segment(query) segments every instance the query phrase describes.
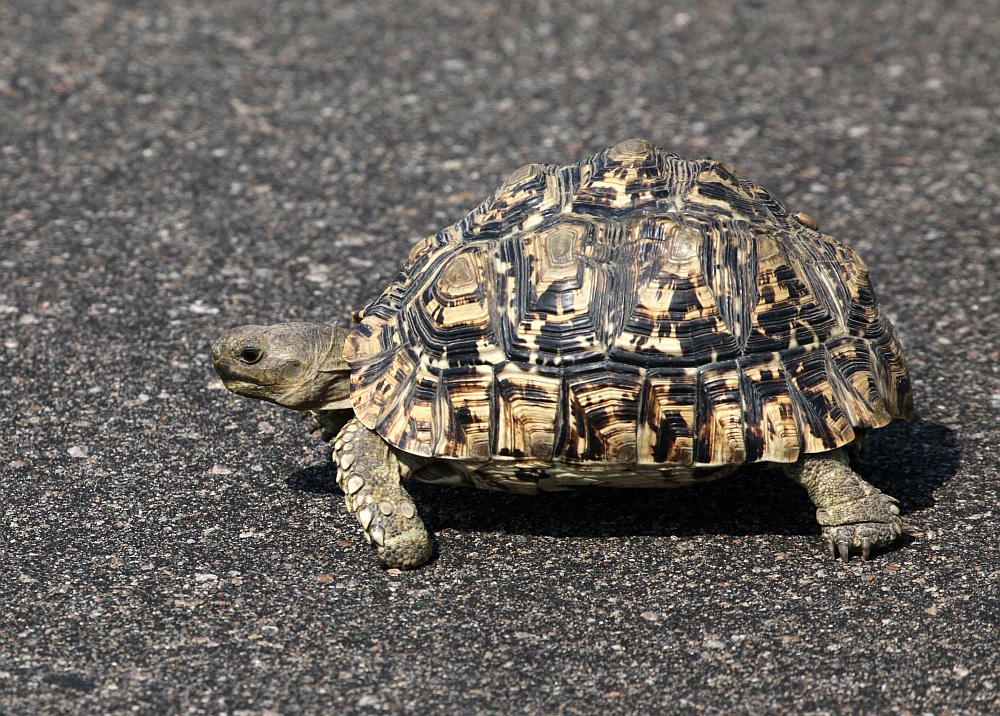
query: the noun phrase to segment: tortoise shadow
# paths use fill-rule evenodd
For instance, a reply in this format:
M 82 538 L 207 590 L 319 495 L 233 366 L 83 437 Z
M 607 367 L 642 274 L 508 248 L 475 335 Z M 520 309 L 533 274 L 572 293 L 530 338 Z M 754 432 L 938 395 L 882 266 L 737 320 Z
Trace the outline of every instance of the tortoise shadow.
M 486 532 L 561 537 L 692 536 L 702 534 L 722 534 L 734 536 L 771 535 L 816 535 L 815 510 L 804 491 L 776 470 L 750 467 L 714 482 L 673 489 L 652 490 L 593 488 L 528 496 L 414 483 L 407 485 L 429 530 L 436 533 L 449 528 L 464 532 Z M 939 423 L 918 419 L 908 423 L 899 420 L 869 436 L 869 453 L 859 472 L 865 479 L 900 501 L 903 515 L 934 506 L 934 492 L 958 473 L 960 450 L 953 430 Z M 340 493 L 332 463 L 326 462 L 298 470 L 285 481 L 291 489 L 318 494 Z
M 955 431 L 947 426 L 917 417 L 909 422 L 895 421 L 888 426 L 873 432 L 869 438 L 870 454 L 861 472 L 863 477 L 900 500 L 903 514 L 929 508 L 935 505 L 934 493 L 957 474 L 961 460 L 961 450 Z
M 690 536 L 702 534 L 721 534 L 733 536 L 776 535 L 818 535 L 814 508 L 805 491 L 776 470 L 750 467 L 714 482 L 673 489 L 651 490 L 598 488 L 524 496 L 418 484 L 410 487 L 430 530 L 437 532 L 447 528 L 472 532 L 493 531 L 530 535 L 567 537 Z M 934 506 L 934 493 L 958 473 L 960 450 L 953 430 L 935 422 L 918 419 L 908 423 L 899 420 L 869 436 L 869 452 L 859 472 L 865 479 L 900 501 L 903 515 Z
M 291 490 L 321 495 L 326 494 L 343 494 L 337 483 L 335 470 L 332 461 L 328 459 L 321 463 L 317 463 L 301 469 L 292 474 L 284 480 Z

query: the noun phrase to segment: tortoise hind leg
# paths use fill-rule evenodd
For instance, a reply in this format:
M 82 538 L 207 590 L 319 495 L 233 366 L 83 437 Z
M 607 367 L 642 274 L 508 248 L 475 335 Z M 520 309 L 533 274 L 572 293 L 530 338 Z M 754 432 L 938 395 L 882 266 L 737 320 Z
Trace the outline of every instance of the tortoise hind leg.
M 416 466 L 402 461 L 384 440 L 357 420 L 352 418 L 340 432 L 334 444 L 333 458 L 337 468 L 337 480 L 344 493 L 347 510 L 355 515 L 362 527 L 367 541 L 375 545 L 380 564 L 385 568 L 412 569 L 423 565 L 430 559 L 433 549 L 431 538 L 417 512 L 414 504 L 402 484 Z
M 871 549 L 891 544 L 902 531 L 897 500 L 883 493 L 852 471 L 844 448 L 824 453 L 808 455 L 795 464 L 784 466 L 785 471 L 792 480 L 806 488 L 811 500 L 817 508 L 817 519 L 827 540 L 831 556 L 847 563 L 851 549 L 860 550 L 863 559 L 868 559 Z

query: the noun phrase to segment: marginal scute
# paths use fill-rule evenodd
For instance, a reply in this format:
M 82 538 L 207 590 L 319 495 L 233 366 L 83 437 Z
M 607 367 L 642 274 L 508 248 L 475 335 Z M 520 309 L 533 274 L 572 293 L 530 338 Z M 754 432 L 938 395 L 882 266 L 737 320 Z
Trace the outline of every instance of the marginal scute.
M 639 370 L 625 371 L 598 366 L 593 370 L 572 373 L 566 377 L 567 413 L 563 458 L 569 463 L 604 462 L 623 464 L 636 464 L 638 455 L 636 436 L 639 414 L 639 398 L 642 382 Z
M 434 408 L 439 382 L 439 377 L 431 366 L 424 364 L 418 364 L 413 372 L 408 376 L 409 382 L 403 390 L 396 390 L 393 402 L 380 409 L 378 420 L 372 428 L 381 435 L 400 435 L 397 446 L 404 451 L 419 455 L 430 456 L 434 453 L 435 421 Z
M 351 380 L 352 403 L 357 417 L 366 427 L 372 429 L 394 413 L 405 411 L 405 405 L 401 405 L 412 390 L 413 381 L 419 362 L 419 357 L 408 347 L 401 347 L 394 352 L 376 356 L 378 360 L 370 363 L 371 369 L 369 376 L 373 380 L 365 380 L 353 372 Z M 348 359 L 345 348 L 345 358 L 350 362 L 354 357 Z
M 738 360 L 741 384 L 740 389 L 743 406 L 744 428 L 744 442 L 747 462 L 759 462 L 791 463 L 797 461 L 800 453 L 800 441 L 792 395 L 789 390 L 788 379 L 779 354 L 758 354 L 744 357 Z
M 873 366 L 870 348 L 866 340 L 847 336 L 829 342 L 825 345 L 828 361 L 827 372 L 838 399 L 838 403 L 846 412 L 852 425 L 857 428 L 868 429 L 882 427 L 890 422 L 891 418 L 881 395 L 877 377 L 878 369 Z
M 790 349 L 782 354 L 782 362 L 792 388 L 793 401 L 803 452 L 810 453 L 822 452 L 851 443 L 855 437 L 854 429 L 837 402 L 827 377 L 825 350 Z
M 496 434 L 493 450 L 494 455 L 503 458 L 514 458 L 547 462 L 554 458 L 563 403 L 562 376 L 555 370 L 509 362 L 497 367 L 496 374 L 497 409 L 495 414 Z
M 746 459 L 746 449 L 744 441 L 743 412 L 741 403 L 740 376 L 736 361 L 732 360 L 701 367 L 699 371 L 699 401 L 697 408 L 699 430 L 695 450 L 695 463 L 700 466 L 719 466 L 744 463 Z
M 693 465 L 696 423 L 695 409 L 697 397 L 698 368 L 663 368 L 649 370 L 646 375 L 641 405 L 644 415 L 640 420 L 638 428 L 638 465 L 670 464 L 679 465 Z
M 818 232 L 805 215 L 792 215 L 769 194 L 720 161 L 684 161 L 642 140 L 633 138 L 568 167 L 534 163 L 519 169 L 465 218 L 415 245 L 396 279 L 363 311 L 343 350 L 351 369 L 352 400 L 358 420 L 403 451 L 497 468 L 507 478 L 481 478 L 514 489 L 553 482 L 545 469 L 571 464 L 585 484 L 587 470 L 661 485 L 642 471 L 673 469 L 694 478 L 745 462 L 793 463 L 805 455 L 847 445 L 862 431 L 912 413 L 909 379 L 899 343 L 874 293 L 866 266 L 853 250 Z
M 432 454 L 443 457 L 467 457 L 473 459 L 488 460 L 492 453 L 492 409 L 494 394 L 493 372 L 490 366 L 470 366 L 449 369 L 441 374 L 434 404 L 433 421 L 435 436 Z

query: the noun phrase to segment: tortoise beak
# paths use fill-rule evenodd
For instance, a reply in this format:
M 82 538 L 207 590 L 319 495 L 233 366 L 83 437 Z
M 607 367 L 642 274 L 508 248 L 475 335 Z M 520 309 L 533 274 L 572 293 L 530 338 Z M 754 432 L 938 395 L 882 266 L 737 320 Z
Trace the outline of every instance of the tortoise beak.
M 214 368 L 228 389 L 232 390 L 240 384 L 248 383 L 248 376 L 238 369 L 240 365 L 234 356 L 232 347 L 224 335 L 212 343 L 211 352 Z
M 222 337 L 213 342 L 211 349 L 211 353 L 214 367 L 217 373 L 225 380 L 232 374 L 231 366 L 232 358 L 231 351 L 227 350 L 228 346 Z

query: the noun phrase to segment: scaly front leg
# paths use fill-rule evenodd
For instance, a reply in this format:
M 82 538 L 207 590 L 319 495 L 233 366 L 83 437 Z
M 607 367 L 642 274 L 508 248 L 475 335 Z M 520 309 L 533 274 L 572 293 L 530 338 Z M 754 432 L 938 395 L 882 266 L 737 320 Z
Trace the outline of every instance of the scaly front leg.
M 415 505 L 402 484 L 424 461 L 406 456 L 401 459 L 379 435 L 367 428 L 358 419 L 352 419 L 341 430 L 334 443 L 333 459 L 337 467 L 338 483 L 344 492 L 347 510 L 356 516 L 363 529 L 366 540 L 375 545 L 380 564 L 385 568 L 412 569 L 423 565 L 430 559 L 433 549 L 431 538 L 417 512 Z

